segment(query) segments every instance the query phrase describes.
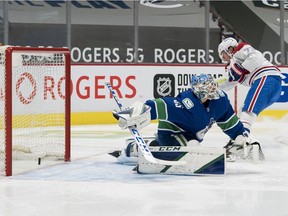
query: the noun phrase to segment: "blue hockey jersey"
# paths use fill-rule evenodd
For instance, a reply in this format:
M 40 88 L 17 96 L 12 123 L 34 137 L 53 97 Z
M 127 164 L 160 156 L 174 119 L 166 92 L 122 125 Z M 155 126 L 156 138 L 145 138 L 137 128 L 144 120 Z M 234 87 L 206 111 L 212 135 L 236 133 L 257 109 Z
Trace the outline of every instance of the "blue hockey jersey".
M 175 139 L 179 141 L 182 137 L 187 141 L 194 139 L 198 140 L 200 143 L 203 139 L 205 134 L 212 126 L 215 122 L 221 128 L 224 133 L 234 140 L 239 135 L 245 132 L 244 128 L 241 122 L 240 122 L 231 105 L 227 95 L 222 91 L 220 92 L 221 98 L 214 100 L 208 100 L 203 104 L 193 93 L 191 89 L 180 93 L 180 94 L 175 97 L 165 97 L 146 101 L 146 105 L 151 107 L 151 120 L 159 119 L 158 132 L 158 141 L 160 145 L 175 145 Z M 173 142 L 173 138 L 175 138 Z

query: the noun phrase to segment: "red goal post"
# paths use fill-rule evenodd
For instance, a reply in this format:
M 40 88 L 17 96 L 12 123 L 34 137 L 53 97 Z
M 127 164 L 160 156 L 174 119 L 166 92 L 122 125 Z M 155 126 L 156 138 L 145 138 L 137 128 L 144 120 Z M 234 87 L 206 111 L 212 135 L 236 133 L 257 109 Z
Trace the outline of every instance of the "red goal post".
M 26 161 L 48 159 L 70 161 L 70 82 L 71 78 L 70 73 L 70 53 L 68 48 L 41 48 L 25 47 L 1 46 L 0 49 L 0 172 L 7 176 L 12 176 L 12 161 L 14 171 L 14 161 Z

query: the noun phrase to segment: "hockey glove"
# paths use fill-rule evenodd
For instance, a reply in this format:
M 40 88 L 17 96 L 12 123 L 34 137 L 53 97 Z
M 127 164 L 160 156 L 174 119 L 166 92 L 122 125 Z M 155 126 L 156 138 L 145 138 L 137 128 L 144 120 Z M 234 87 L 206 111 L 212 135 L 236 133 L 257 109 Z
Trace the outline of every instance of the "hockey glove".
M 250 73 L 249 71 L 244 68 L 241 64 L 236 62 L 233 60 L 231 60 L 230 64 L 227 68 L 227 71 L 229 76 L 229 80 L 230 82 L 235 81 L 242 82 L 245 76 L 246 75 Z
M 151 118 L 150 109 L 152 109 L 148 106 L 140 102 L 135 102 L 132 106 L 120 111 L 114 111 L 113 114 L 115 118 L 119 121 L 119 125 L 123 130 L 129 127 L 136 126 L 136 127 L 139 131 L 148 125 L 149 125 Z
M 234 142 L 231 146 L 227 147 L 227 152 L 239 157 L 244 160 L 252 161 L 253 162 L 264 161 L 265 159 L 265 157 L 263 153 L 259 142 L 250 138 L 246 137 L 242 135 L 238 135 L 240 136 L 237 136 Z

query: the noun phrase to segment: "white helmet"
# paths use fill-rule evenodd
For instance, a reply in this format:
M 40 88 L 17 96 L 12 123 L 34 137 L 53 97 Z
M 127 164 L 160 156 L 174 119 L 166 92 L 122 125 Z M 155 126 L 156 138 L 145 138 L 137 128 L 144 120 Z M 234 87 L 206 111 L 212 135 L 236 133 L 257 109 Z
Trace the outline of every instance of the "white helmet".
M 225 39 L 219 44 L 218 48 L 218 52 L 220 59 L 224 60 L 221 54 L 222 54 L 223 51 L 229 55 L 231 58 L 231 53 L 230 55 L 228 51 L 229 47 L 234 47 L 238 45 L 237 41 L 233 38 L 231 37 L 229 37 Z

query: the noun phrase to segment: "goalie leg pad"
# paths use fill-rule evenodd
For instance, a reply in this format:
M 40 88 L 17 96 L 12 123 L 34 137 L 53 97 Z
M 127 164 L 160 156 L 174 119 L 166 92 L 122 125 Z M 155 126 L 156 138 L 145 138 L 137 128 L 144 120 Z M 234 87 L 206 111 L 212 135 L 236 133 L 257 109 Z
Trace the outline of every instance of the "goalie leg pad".
M 139 155 L 139 158 L 137 168 L 138 173 L 149 174 L 165 174 L 196 175 L 225 174 L 226 159 L 225 148 L 214 148 L 194 147 L 166 146 L 162 146 L 158 147 L 150 147 L 151 152 L 155 154 L 155 153 L 162 154 L 176 153 L 180 156 L 174 160 L 182 160 L 187 162 L 183 165 L 174 166 L 170 166 L 158 164 L 154 164 L 147 162 L 143 156 Z

